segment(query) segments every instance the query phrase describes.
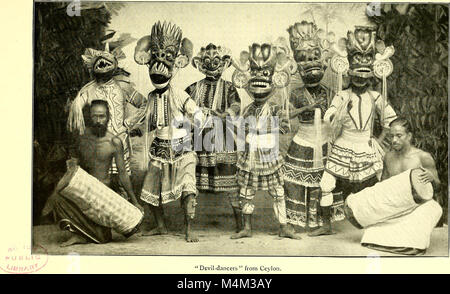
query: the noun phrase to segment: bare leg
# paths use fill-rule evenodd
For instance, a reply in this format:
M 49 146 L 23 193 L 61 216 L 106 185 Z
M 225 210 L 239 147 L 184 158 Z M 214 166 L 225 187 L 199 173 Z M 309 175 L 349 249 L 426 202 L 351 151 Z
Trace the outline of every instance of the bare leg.
M 331 222 L 331 206 L 321 207 L 322 210 L 323 226 L 315 230 L 308 234 L 308 236 L 313 237 L 315 237 L 325 235 L 330 235 L 335 234 L 332 229 Z
M 85 238 L 77 234 L 72 234 L 72 236 L 66 241 L 60 244 L 60 247 L 66 247 L 77 244 L 87 244 L 88 242 Z
M 288 224 L 280 224 L 280 226 L 279 237 L 299 240 L 302 238 L 297 234 L 296 234 L 294 229 L 292 225 Z
M 194 220 L 195 214 L 195 199 L 193 194 L 191 194 L 182 199 L 183 203 L 184 212 L 185 218 L 185 238 L 187 242 L 197 242 L 199 241 L 198 236 L 193 233 L 191 229 L 193 218 Z
M 231 236 L 231 239 L 237 239 L 249 237 L 252 237 L 252 226 L 251 222 L 252 218 L 252 214 L 245 214 L 243 215 L 244 221 L 244 228 L 240 232 L 236 233 Z
M 157 224 L 156 228 L 153 229 L 149 231 L 142 231 L 141 235 L 143 236 L 164 235 L 168 234 L 168 231 L 165 224 L 164 219 L 164 215 L 163 208 L 150 205 L 149 206 L 151 211 L 154 216 L 155 220 Z
M 241 209 L 238 207 L 231 207 L 233 208 L 233 212 L 235 220 L 236 228 L 236 233 L 240 232 L 243 228 L 243 224 L 242 217 Z

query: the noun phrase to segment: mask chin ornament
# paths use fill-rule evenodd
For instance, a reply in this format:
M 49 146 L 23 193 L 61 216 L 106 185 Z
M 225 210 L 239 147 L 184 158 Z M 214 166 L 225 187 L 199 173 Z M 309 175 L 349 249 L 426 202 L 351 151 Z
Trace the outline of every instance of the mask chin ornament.
M 293 52 L 294 58 L 297 64 L 298 71 L 305 85 L 310 86 L 316 86 L 322 79 L 325 72 L 326 66 L 324 50 L 328 49 L 328 41 L 319 37 L 323 34 L 323 31 L 318 29 L 316 25 L 311 22 L 303 21 L 300 23 L 296 23 L 288 28 L 290 46 Z
M 290 76 L 295 73 L 297 69 L 296 64 L 289 56 L 289 50 L 287 46 L 283 45 L 282 39 L 279 40 L 280 45 L 276 44 L 259 44 L 255 43 L 249 47 L 249 52 L 245 51 L 241 52 L 239 62 L 232 63 L 237 69 L 234 73 L 232 79 L 233 83 L 236 88 L 244 88 L 254 100 L 258 104 L 266 102 L 274 93 L 276 88 L 284 88 L 288 86 L 290 80 Z
M 202 73 L 208 77 L 216 79 L 220 78 L 225 70 L 231 65 L 231 51 L 224 47 L 215 45 L 211 43 L 206 46 L 207 47 L 202 47 L 199 53 L 192 60 L 192 65 Z
M 157 22 L 153 25 L 152 30 L 150 35 L 145 36 L 138 40 L 135 50 L 134 58 L 137 63 L 141 65 L 147 65 L 149 69 L 149 74 L 152 84 L 157 88 L 164 88 L 168 84 L 175 74 L 178 69 L 186 67 L 189 63 L 192 56 L 192 52 L 193 46 L 190 40 L 186 38 L 182 38 L 182 32 L 180 28 L 174 24 Z

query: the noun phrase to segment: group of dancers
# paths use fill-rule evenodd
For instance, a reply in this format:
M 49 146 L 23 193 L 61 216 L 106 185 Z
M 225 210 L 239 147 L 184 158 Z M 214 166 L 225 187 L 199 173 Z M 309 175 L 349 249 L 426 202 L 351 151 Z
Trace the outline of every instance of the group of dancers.
M 432 156 L 411 145 L 412 134 L 407 121 L 397 115 L 386 99 L 386 78 L 393 69 L 389 58 L 395 51 L 376 38 L 376 27 L 358 26 L 337 43 L 331 45 L 314 23 L 303 21 L 288 27 L 289 43 L 281 37 L 272 43 L 252 44 L 236 60 L 225 46 L 207 44 L 193 57 L 193 46 L 176 24 L 156 22 L 150 34 L 139 39 L 135 48 L 134 61 L 148 67 L 150 80 L 155 89 L 146 98 L 132 88 L 128 72 L 118 67 L 118 59 L 125 58 L 119 47 L 113 48 L 108 43 L 104 50 L 87 49 L 82 58 L 94 79 L 80 90 L 70 109 L 68 128 L 77 138 L 68 165 L 68 175 L 59 183 L 44 210 L 44 214 L 54 211 L 61 227 L 75 233 L 64 245 L 89 242 L 102 243 L 111 241 L 111 227 L 128 236 L 136 232 L 143 218 L 144 209 L 137 199 L 130 183 L 130 136 L 143 136 L 144 150 L 138 161 L 146 172 L 139 199 L 149 207 L 157 226 L 142 235 L 162 235 L 168 233 L 164 220 L 163 205 L 180 199 L 184 213 L 186 242 L 199 241 L 192 228 L 199 192 L 213 192 L 229 199 L 235 219 L 236 232 L 231 239 L 252 237 L 253 200 L 257 191 L 267 191 L 273 198 L 273 209 L 280 226 L 279 237 L 300 239 L 294 226 L 306 227 L 311 237 L 334 234 L 331 223 L 347 217 L 352 224 L 377 236 L 364 238 L 363 245 L 386 251 L 405 254 L 421 254 L 428 248 L 431 232 L 443 212 L 425 187 L 440 184 Z M 183 89 L 176 88 L 171 81 L 178 71 L 190 64 L 207 77 Z M 128 196 L 130 209 L 120 209 L 122 199 L 111 197 L 102 204 L 96 194 L 105 194 L 102 189 L 113 190 Z M 279 152 L 279 137 L 293 132 L 292 122 L 297 118 L 298 127 L 285 155 Z M 238 89 L 245 90 L 253 101 L 241 110 L 241 100 Z M 130 103 L 138 110 L 129 117 L 125 117 L 125 103 Z M 231 82 L 223 79 L 223 73 L 229 67 L 235 67 Z M 93 187 L 95 180 L 83 186 L 83 179 L 87 174 L 96 179 L 99 187 Z M 380 122 L 382 133 L 376 139 L 373 130 L 376 121 Z M 192 148 L 192 142 L 208 142 L 210 148 Z M 416 238 L 403 234 L 391 235 L 397 229 L 421 236 Z M 83 112 L 85 106 L 89 107 L 89 123 L 85 126 Z M 379 198 L 380 190 L 390 191 L 389 200 Z M 411 187 L 406 190 L 384 187 L 389 185 Z M 380 81 L 383 89 L 380 94 L 373 86 Z M 185 120 L 193 122 L 194 129 L 185 127 Z M 243 132 L 243 142 L 238 142 L 238 132 Z M 116 209 L 122 213 L 103 214 Z M 343 88 L 343 79 L 348 80 L 348 87 Z M 150 132 L 155 138 L 149 143 Z M 229 144 L 229 137 L 236 139 Z

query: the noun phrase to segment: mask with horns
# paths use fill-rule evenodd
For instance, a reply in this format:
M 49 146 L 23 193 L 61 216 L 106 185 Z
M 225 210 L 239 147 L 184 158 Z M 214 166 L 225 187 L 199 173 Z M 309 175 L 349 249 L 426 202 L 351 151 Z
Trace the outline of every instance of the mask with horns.
M 150 78 L 152 82 L 156 87 L 167 84 L 173 76 L 175 68 L 183 68 L 187 66 L 192 56 L 192 50 L 193 46 L 190 40 L 186 38 L 182 38 L 182 32 L 180 28 L 174 24 L 157 22 L 153 25 L 151 34 L 143 37 L 138 41 L 135 50 L 134 59 L 139 64 L 148 66 Z
M 107 80 L 113 77 L 117 73 L 118 67 L 118 60 L 126 57 L 120 47 L 116 48 L 110 52 L 110 48 L 109 43 L 105 43 L 105 50 L 98 50 L 90 48 L 87 48 L 82 56 L 83 61 L 84 65 L 88 68 L 89 72 L 98 80 Z

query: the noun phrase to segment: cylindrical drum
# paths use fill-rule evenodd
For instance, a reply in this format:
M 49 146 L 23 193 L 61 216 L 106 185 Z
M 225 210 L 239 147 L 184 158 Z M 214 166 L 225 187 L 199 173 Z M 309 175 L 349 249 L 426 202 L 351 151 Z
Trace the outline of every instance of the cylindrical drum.
M 422 203 L 433 198 L 433 188 L 431 183 L 424 183 L 418 180 L 418 175 L 423 171 L 420 169 L 410 169 L 365 189 L 357 193 L 349 195 L 345 204 L 345 212 L 351 223 L 358 227 L 365 227 L 391 219 L 402 215 L 408 213 Z
M 58 184 L 56 188 L 60 195 L 74 202 L 87 217 L 96 223 L 103 226 L 112 228 L 117 232 L 127 236 L 140 224 L 143 218 L 143 213 L 136 207 L 91 175 L 78 166 L 70 167 Z

